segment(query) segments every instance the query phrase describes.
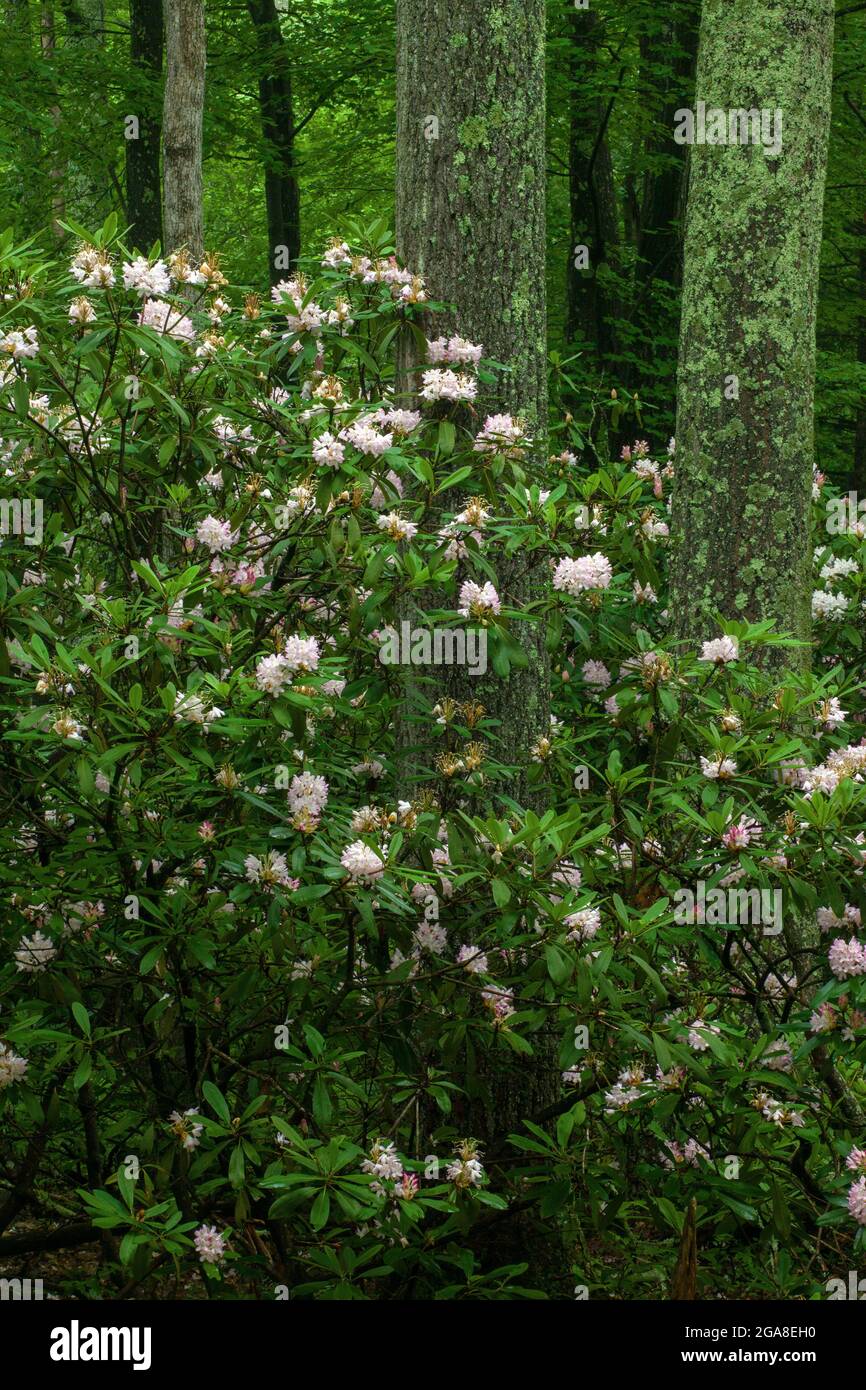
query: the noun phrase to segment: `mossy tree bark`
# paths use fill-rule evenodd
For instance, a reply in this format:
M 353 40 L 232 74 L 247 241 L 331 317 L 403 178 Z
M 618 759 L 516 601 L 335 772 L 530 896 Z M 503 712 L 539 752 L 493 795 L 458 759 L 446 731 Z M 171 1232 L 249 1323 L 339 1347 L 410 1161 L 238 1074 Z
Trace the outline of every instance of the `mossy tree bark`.
M 777 630 L 810 641 L 811 560 L 809 531 L 813 460 L 813 411 L 816 307 L 831 96 L 834 11 L 830 0 L 703 0 L 696 96 L 710 108 L 781 111 L 781 148 L 774 158 L 759 145 L 695 145 L 690 152 L 678 397 L 676 477 L 672 527 L 671 607 L 679 636 L 694 643 L 715 635 L 714 611 L 727 619 L 774 620 Z M 785 912 L 783 961 L 797 976 L 799 1002 L 806 1007 L 815 983 L 812 965 L 822 946 L 813 914 Z M 812 1056 L 816 1071 L 850 1118 L 860 1110 L 820 1048 Z M 809 667 L 809 647 L 769 649 L 778 674 Z
M 709 109 L 781 112 L 781 148 L 776 156 L 760 144 L 694 144 L 690 151 L 678 393 L 676 480 L 672 524 L 671 606 L 679 636 L 694 641 L 716 635 L 713 611 L 729 619 L 774 620 L 778 628 L 808 642 L 810 634 L 809 508 L 812 477 L 816 306 L 832 77 L 833 1 L 823 0 L 704 0 L 695 96 Z M 777 661 L 807 663 L 807 651 L 794 658 L 776 647 Z
M 488 408 L 522 415 L 539 432 L 546 426 L 545 197 L 545 91 L 544 68 L 545 4 L 534 0 L 398 0 L 397 13 L 397 236 L 399 251 L 416 271 L 426 276 L 434 295 L 457 306 L 452 326 L 484 343 L 486 355 L 509 367 L 482 403 Z
M 546 456 L 547 407 L 545 268 L 545 0 L 466 0 L 457 7 L 449 0 L 399 0 L 397 11 L 397 127 L 396 226 L 398 251 L 412 269 L 425 276 L 432 297 L 454 306 L 429 325 L 436 336 L 454 331 L 484 346 L 485 356 L 505 366 L 494 385 L 479 392 L 478 416 L 502 411 L 523 418 L 535 437 L 536 461 Z M 497 753 L 515 772 L 503 790 L 519 798 L 524 794 L 528 750 L 548 725 L 548 669 L 541 626 L 524 622 L 514 633 L 528 655 L 528 665 L 503 679 L 493 674 L 465 679 L 462 692 L 458 672 L 453 692 L 458 698 L 479 700 L 500 724 Z M 523 556 L 509 562 L 493 554 L 504 604 L 518 609 L 540 591 L 542 581 Z

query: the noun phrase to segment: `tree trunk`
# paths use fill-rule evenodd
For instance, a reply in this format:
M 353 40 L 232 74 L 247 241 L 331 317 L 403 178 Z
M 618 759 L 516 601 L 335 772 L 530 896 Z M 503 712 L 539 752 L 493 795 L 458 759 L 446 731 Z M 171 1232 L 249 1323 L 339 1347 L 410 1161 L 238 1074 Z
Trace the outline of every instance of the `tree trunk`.
M 509 369 L 479 389 L 479 414 L 501 412 L 524 418 L 535 436 L 534 457 L 525 464 L 529 475 L 546 456 L 547 403 L 545 281 L 545 2 L 539 0 L 397 0 L 397 248 L 408 265 L 426 278 L 431 297 L 456 306 L 430 322 L 436 336 L 456 331 L 484 347 L 484 355 Z M 449 668 L 450 695 L 480 701 L 499 724 L 494 756 L 512 770 L 507 781 L 495 785 L 526 805 L 529 749 L 549 725 L 549 678 L 543 631 L 524 622 L 513 632 L 528 656 L 528 665 L 501 679 L 492 673 L 471 678 L 458 668 Z M 534 1056 L 515 1060 L 495 1048 L 479 1049 L 475 1065 L 467 1065 L 468 1102 L 460 1111 L 461 1130 L 494 1152 L 504 1126 L 519 1130 L 522 1121 L 554 1101 L 559 1094 L 558 1037 L 544 1029 L 533 1038 Z M 529 1260 L 531 1277 L 543 1278 L 556 1244 L 511 1212 L 478 1239 L 478 1255 L 485 1266 L 515 1259 Z M 543 591 L 543 576 L 526 569 L 525 560 L 489 551 L 504 606 L 519 609 Z M 421 727 L 428 767 L 439 748 L 430 738 L 430 717 Z
M 536 463 L 546 456 L 545 151 L 544 0 L 466 0 L 459 8 L 448 0 L 400 0 L 397 10 L 397 249 L 408 265 L 426 278 L 432 297 L 456 305 L 454 312 L 435 316 L 435 335 L 456 331 L 484 347 L 484 355 L 507 367 L 492 386 L 478 390 L 479 415 L 501 411 L 524 418 L 534 435 Z M 491 674 L 466 679 L 466 687 L 500 723 L 498 757 L 517 771 L 506 790 L 519 798 L 524 792 L 528 750 L 549 724 L 547 663 L 541 627 L 523 623 L 515 634 L 529 657 L 528 666 L 503 679 Z M 540 583 L 524 573 L 524 562 L 493 555 L 504 605 L 520 609 Z
M 571 236 L 567 265 L 567 311 L 565 336 L 568 343 L 580 338 L 594 346 L 600 363 L 607 367 L 617 351 L 616 320 L 622 309 L 617 296 L 610 293 L 600 272 L 608 264 L 616 271 L 620 236 L 619 221 L 608 132 L 612 104 L 595 97 L 587 104 L 585 89 L 591 86 L 592 70 L 596 62 L 601 29 L 595 10 L 575 10 L 571 16 L 571 87 L 569 133 L 569 189 Z M 581 250 L 585 246 L 589 264 L 583 267 Z
M 31 22 L 28 0 L 6 0 L 5 10 L 6 26 L 20 43 L 29 48 L 31 38 Z
M 641 288 L 649 288 L 654 280 L 661 280 L 673 287 L 678 285 L 681 277 L 682 241 L 681 223 L 686 147 L 674 142 L 675 113 L 693 98 L 700 9 L 698 0 L 679 0 L 678 5 L 669 11 L 660 30 L 641 42 L 642 68 L 649 76 L 666 67 L 666 85 L 647 140 L 648 169 L 644 181 L 638 242 L 637 282 Z
M 111 174 L 105 151 L 112 146 L 116 135 L 115 128 L 109 123 L 103 101 L 90 101 L 83 115 L 78 116 L 78 140 L 73 144 L 65 162 L 65 200 L 67 214 L 86 226 L 100 226 L 110 206 Z M 60 0 L 66 24 L 64 52 L 73 73 L 78 67 L 78 82 L 86 87 L 91 79 L 87 66 L 87 54 L 104 46 L 105 22 L 103 0 Z
M 205 84 L 206 45 L 203 0 L 165 0 L 166 74 L 163 115 L 165 249 L 170 252 L 185 247 L 193 257 L 200 257 L 204 248 L 202 195 L 202 131 Z
M 714 611 L 727 619 L 774 620 L 778 629 L 808 641 L 810 634 L 809 512 L 813 461 L 813 408 L 816 304 L 831 91 L 833 0 L 704 0 L 696 92 L 709 108 L 782 110 L 781 149 L 777 156 L 760 145 L 693 145 L 687 211 L 678 400 L 676 479 L 672 525 L 671 607 L 679 636 L 694 643 L 717 634 Z M 808 651 L 793 655 L 773 647 L 776 661 L 807 664 Z
M 255 29 L 259 66 L 259 93 L 262 134 L 264 143 L 265 193 L 268 234 L 268 272 L 271 285 L 284 278 L 289 266 L 295 263 L 300 253 L 300 209 L 299 188 L 294 168 L 294 113 L 290 62 L 281 27 L 275 0 L 248 0 L 248 9 Z
M 137 131 L 132 132 L 136 138 L 126 138 L 126 170 L 127 216 L 131 227 L 129 238 L 133 245 L 146 252 L 154 243 L 162 240 L 160 164 L 161 114 L 158 91 L 163 59 L 163 0 L 130 0 L 130 54 L 132 67 L 139 80 L 130 114 L 137 118 Z
M 544 33 L 544 0 L 465 0 L 459 7 L 445 0 L 399 0 L 397 22 L 397 243 L 403 257 L 427 279 L 435 296 L 457 304 L 455 325 L 484 344 L 485 354 L 510 367 L 483 403 L 489 408 L 521 414 L 539 432 L 546 426 Z M 438 120 L 438 134 L 427 138 L 428 116 Z M 435 320 L 446 332 L 445 316 Z
M 674 431 L 673 369 L 680 328 L 680 298 L 687 147 L 675 142 L 676 111 L 693 105 L 700 11 L 699 0 L 676 0 L 641 41 L 641 73 L 646 73 L 650 95 L 649 126 L 643 154 L 645 168 L 637 227 L 634 299 L 630 309 L 633 322 L 634 344 L 632 355 L 621 374 L 623 383 L 661 409 L 655 425 L 665 438 Z M 628 441 L 620 432 L 615 448 Z
M 866 496 L 866 404 L 860 396 L 855 412 L 854 425 L 853 460 L 847 483 L 848 489 L 853 490 L 861 497 Z M 856 359 L 859 364 L 866 364 L 866 243 L 866 214 L 855 230 L 862 242 L 858 254 L 858 301 L 860 310 L 857 321 Z
M 777 630 L 810 641 L 811 552 L 809 543 L 812 476 L 816 306 L 831 95 L 834 14 L 831 0 L 704 0 L 695 95 L 711 108 L 781 111 L 781 147 L 776 155 L 758 145 L 696 144 L 691 150 L 686 226 L 678 400 L 676 472 L 672 522 L 671 606 L 677 635 L 693 644 L 717 635 L 716 611 L 726 620 L 773 620 Z M 813 913 L 786 912 L 780 960 L 793 965 L 804 1006 L 810 992 L 802 984 L 821 942 Z M 809 668 L 809 647 L 768 649 L 767 663 L 780 672 Z M 817 1051 L 812 1062 L 826 1084 L 842 1093 L 846 1113 L 853 1113 L 843 1082 Z
M 48 176 L 51 189 L 52 227 L 55 238 L 60 240 L 66 235 L 61 224 L 66 215 L 64 192 L 64 169 L 62 160 L 59 154 L 53 160 Z M 56 51 L 56 31 L 53 5 L 43 0 L 40 11 L 40 47 L 42 55 L 48 66 L 54 62 Z M 51 101 L 49 112 L 51 121 L 55 129 L 60 126 L 61 116 L 60 107 L 56 100 L 56 90 L 52 82 Z

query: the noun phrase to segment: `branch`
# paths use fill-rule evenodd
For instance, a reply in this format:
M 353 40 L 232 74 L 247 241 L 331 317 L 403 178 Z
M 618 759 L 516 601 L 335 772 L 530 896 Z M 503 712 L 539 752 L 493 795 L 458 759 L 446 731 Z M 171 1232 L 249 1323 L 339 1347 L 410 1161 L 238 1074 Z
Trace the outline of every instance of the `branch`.
M 101 1239 L 101 1233 L 86 1222 L 80 1222 L 46 1233 L 31 1233 L 0 1238 L 0 1256 L 14 1255 L 70 1248 L 89 1243 L 95 1243 Z

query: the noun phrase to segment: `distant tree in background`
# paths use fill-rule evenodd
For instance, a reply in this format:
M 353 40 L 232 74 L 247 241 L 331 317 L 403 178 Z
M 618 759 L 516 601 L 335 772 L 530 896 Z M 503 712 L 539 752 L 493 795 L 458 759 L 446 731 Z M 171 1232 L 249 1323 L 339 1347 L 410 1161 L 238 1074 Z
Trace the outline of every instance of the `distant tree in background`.
M 134 93 L 133 108 L 128 114 L 135 117 L 138 126 L 133 139 L 125 131 L 127 221 L 131 224 L 130 240 L 144 250 L 162 239 L 160 158 L 161 120 L 160 84 L 163 60 L 163 0 L 130 0 L 130 58 L 132 74 L 140 80 Z
M 299 190 L 295 167 L 295 137 L 291 66 L 275 0 L 248 0 L 248 10 L 255 30 L 259 71 L 258 83 L 261 117 L 270 278 L 272 285 L 284 277 L 289 265 L 294 263 L 300 253 L 300 217 Z

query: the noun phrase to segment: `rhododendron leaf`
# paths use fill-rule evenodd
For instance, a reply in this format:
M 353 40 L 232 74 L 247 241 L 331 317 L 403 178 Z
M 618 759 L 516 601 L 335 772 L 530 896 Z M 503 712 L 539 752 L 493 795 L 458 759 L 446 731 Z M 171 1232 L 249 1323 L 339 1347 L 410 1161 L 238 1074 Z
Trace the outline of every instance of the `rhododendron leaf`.
M 225 1125 L 230 1124 L 230 1113 L 228 1105 L 220 1090 L 213 1082 L 207 1080 L 202 1083 L 202 1094 Z
M 326 1124 L 333 1114 L 333 1108 L 328 1088 L 321 1076 L 316 1076 L 313 1086 L 312 1108 L 314 1117 L 319 1124 Z
M 534 1051 L 530 1042 L 525 1038 L 509 1029 L 504 1029 L 500 1031 L 499 1037 L 514 1051 L 522 1055 L 533 1055 Z
M 80 1090 L 90 1079 L 93 1069 L 93 1059 L 91 1054 L 88 1050 L 83 1056 L 77 1066 L 73 1075 L 72 1083 L 75 1090 Z
M 91 1035 L 91 1027 L 90 1018 L 84 1005 L 77 1001 L 71 1004 L 71 1010 L 79 1026 L 84 1034 L 89 1038 Z
M 458 485 L 463 482 L 472 475 L 472 468 L 464 465 L 446 476 L 439 484 L 436 490 L 438 495 L 443 493 Z
M 504 908 L 509 902 L 511 897 L 511 893 L 507 883 L 503 880 L 496 878 L 491 880 L 491 887 L 492 895 L 497 907 Z
M 243 1186 L 245 1179 L 245 1158 L 243 1146 L 239 1144 L 234 1147 L 229 1160 L 228 1170 L 229 1180 L 233 1188 L 239 1188 Z
M 557 947 L 551 943 L 545 946 L 545 956 L 548 972 L 555 984 L 562 985 L 571 977 L 574 969 L 574 962 L 570 959 Z
M 658 1197 L 655 1204 L 665 1223 L 679 1235 L 682 1231 L 684 1216 L 673 1204 L 670 1200 L 664 1197 Z

